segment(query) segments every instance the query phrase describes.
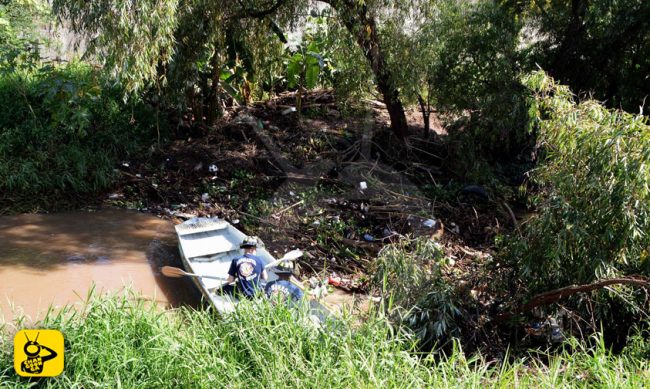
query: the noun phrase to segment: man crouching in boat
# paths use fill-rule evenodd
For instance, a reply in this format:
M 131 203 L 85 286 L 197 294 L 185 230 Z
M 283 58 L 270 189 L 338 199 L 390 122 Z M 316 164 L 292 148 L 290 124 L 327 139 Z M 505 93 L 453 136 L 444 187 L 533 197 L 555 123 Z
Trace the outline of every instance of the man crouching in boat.
M 244 255 L 238 258 L 232 260 L 228 273 L 227 284 L 231 283 L 237 279 L 236 288 L 236 292 L 247 298 L 253 298 L 259 289 L 259 283 L 260 279 L 267 280 L 268 276 L 267 272 L 264 268 L 264 263 L 256 254 L 256 249 L 258 245 L 258 240 L 254 237 L 249 237 L 244 239 L 240 246 L 244 251 Z M 231 284 L 224 287 L 224 292 L 231 293 L 235 289 Z

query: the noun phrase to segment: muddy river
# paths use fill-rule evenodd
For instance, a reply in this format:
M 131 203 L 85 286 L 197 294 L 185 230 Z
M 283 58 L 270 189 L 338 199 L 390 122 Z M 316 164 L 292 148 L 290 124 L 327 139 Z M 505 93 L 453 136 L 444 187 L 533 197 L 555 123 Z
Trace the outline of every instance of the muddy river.
M 42 317 L 50 305 L 81 304 L 93 286 L 97 292 L 118 292 L 126 286 L 138 291 L 146 298 L 165 306 L 177 306 L 183 304 L 195 305 L 198 300 L 197 293 L 188 279 L 171 279 L 161 276 L 158 268 L 164 264 L 179 265 L 176 236 L 171 222 L 150 215 L 122 210 L 103 210 L 94 212 L 77 212 L 50 214 L 36 214 L 0 217 L 0 321 L 10 321 L 22 313 L 30 322 Z

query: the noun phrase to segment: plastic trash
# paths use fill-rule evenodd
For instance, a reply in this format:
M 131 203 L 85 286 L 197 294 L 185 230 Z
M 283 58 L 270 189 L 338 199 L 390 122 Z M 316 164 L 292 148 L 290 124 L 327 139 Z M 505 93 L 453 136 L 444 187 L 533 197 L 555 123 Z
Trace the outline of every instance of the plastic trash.
M 375 238 L 373 235 L 367 233 L 363 235 L 363 238 L 365 241 L 372 242 L 376 239 Z
M 366 190 L 367 188 L 367 183 L 365 181 L 361 181 L 359 184 L 360 189 L 362 190 Z
M 309 287 L 313 289 L 319 286 L 319 280 L 315 277 L 310 277 L 308 281 L 309 285 Z
M 337 276 L 330 276 L 328 279 L 328 284 L 333 286 L 337 287 L 341 285 L 341 278 Z
M 551 317 L 550 322 L 550 327 L 551 331 L 550 336 L 551 342 L 556 343 L 562 342 L 562 341 L 564 337 L 562 333 L 562 331 L 556 319 Z
M 477 185 L 468 185 L 461 189 L 461 193 L 467 195 L 474 195 L 481 199 L 486 201 L 489 200 L 489 195 L 487 191 L 482 187 Z
M 436 225 L 437 221 L 434 219 L 428 219 L 422 222 L 422 223 L 425 227 L 432 228 Z

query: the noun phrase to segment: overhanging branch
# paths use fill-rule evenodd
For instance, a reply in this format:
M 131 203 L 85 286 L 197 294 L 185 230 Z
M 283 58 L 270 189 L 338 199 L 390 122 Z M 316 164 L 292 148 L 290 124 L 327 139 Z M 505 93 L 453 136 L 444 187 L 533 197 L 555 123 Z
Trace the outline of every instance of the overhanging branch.
M 515 315 L 529 311 L 537 307 L 554 303 L 562 299 L 578 293 L 585 293 L 604 288 L 611 285 L 630 285 L 650 289 L 650 279 L 643 277 L 622 277 L 618 278 L 614 278 L 581 285 L 573 285 L 553 290 L 536 295 L 528 303 L 519 306 L 510 312 L 500 314 L 494 319 L 497 323 L 509 319 Z
M 238 2 L 242 8 L 244 12 L 245 16 L 255 18 L 263 18 L 274 13 L 276 11 L 283 5 L 285 4 L 286 0 L 277 0 L 274 2 L 269 2 L 268 8 L 261 10 L 252 9 L 248 7 L 244 4 L 244 0 L 238 0 Z

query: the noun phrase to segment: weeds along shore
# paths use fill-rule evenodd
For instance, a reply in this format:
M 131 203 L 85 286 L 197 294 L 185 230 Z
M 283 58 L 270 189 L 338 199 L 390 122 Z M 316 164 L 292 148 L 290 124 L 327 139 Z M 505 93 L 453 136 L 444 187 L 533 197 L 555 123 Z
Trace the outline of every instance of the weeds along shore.
M 50 388 L 91 387 L 119 388 L 248 387 L 496 387 L 642 387 L 650 383 L 650 365 L 646 356 L 640 355 L 648 347 L 639 340 L 617 355 L 611 354 L 597 336 L 590 348 L 570 341 L 551 354 L 537 352 L 526 356 L 515 357 L 504 355 L 503 360 L 486 360 L 479 355 L 466 356 L 459 346 L 447 355 L 420 355 L 410 333 L 393 328 L 377 311 L 360 323 L 346 316 L 315 327 L 305 309 L 293 309 L 258 301 L 242 303 L 232 316 L 219 318 L 210 310 L 181 309 L 161 310 L 128 291 L 123 294 L 108 296 L 91 295 L 83 311 L 64 309 L 57 313 L 52 312 L 35 327 L 59 329 L 65 336 L 65 368 L 62 376 L 34 381 L 17 376 L 13 370 L 12 349 L 13 325 L 3 325 L 0 358 L 0 383 L 3 388 L 43 387 Z

